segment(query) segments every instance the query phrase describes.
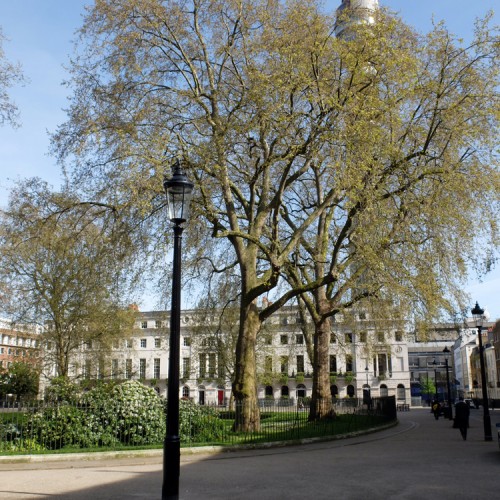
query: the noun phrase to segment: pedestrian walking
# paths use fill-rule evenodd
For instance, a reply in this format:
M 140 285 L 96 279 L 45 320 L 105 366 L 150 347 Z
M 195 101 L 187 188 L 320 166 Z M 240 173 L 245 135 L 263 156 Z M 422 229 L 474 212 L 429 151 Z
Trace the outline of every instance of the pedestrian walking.
M 435 419 L 437 420 L 439 419 L 439 415 L 441 410 L 441 406 L 439 402 L 438 401 L 434 401 L 432 405 L 432 409 Z
M 463 440 L 466 440 L 467 436 L 467 431 L 469 423 L 469 417 L 470 409 L 468 404 L 464 402 L 464 398 L 460 397 L 458 402 L 455 406 L 455 424 L 459 429 L 462 436 Z

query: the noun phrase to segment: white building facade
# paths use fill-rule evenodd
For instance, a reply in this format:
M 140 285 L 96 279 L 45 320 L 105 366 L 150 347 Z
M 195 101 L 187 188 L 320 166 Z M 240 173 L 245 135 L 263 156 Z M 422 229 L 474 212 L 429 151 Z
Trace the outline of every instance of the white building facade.
M 355 320 L 332 322 L 329 361 L 331 395 L 336 398 L 363 398 L 363 389 L 369 389 L 371 397 L 394 395 L 400 403 L 410 403 L 410 379 L 408 363 L 407 333 L 399 327 L 392 327 L 386 322 L 380 325 L 361 313 Z M 101 353 L 97 344 L 84 344 L 71 364 L 70 376 L 75 379 L 139 379 L 165 397 L 167 393 L 169 338 L 169 314 L 163 311 L 139 312 L 132 336 L 115 342 L 110 352 Z M 231 384 L 234 361 L 234 339 L 238 329 L 233 325 L 231 333 L 221 329 L 215 316 L 208 317 L 202 311 L 189 310 L 181 312 L 180 397 L 189 398 L 201 404 L 214 405 L 227 405 L 231 396 Z M 259 337 L 257 350 L 258 398 L 296 401 L 311 396 L 313 382 L 310 356 L 312 345 L 294 307 L 285 307 L 267 320 Z M 308 330 L 312 332 L 312 324 L 307 324 Z

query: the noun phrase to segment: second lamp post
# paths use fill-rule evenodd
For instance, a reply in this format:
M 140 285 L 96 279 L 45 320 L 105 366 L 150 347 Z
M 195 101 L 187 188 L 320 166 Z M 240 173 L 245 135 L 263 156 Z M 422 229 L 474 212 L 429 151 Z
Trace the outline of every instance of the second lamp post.
M 487 385 L 485 365 L 482 338 L 482 328 L 484 317 L 484 309 L 481 308 L 477 302 L 475 306 L 471 311 L 477 328 L 478 334 L 480 365 L 481 376 L 482 394 L 483 415 L 484 435 L 485 441 L 492 441 L 491 422 L 489 412 L 489 407 L 487 391 Z
M 169 218 L 174 225 L 173 269 L 172 280 L 172 291 L 170 321 L 169 361 L 168 374 L 166 434 L 164 444 L 163 471 L 162 500 L 177 500 L 179 495 L 180 459 L 179 414 L 180 331 L 181 276 L 181 245 L 183 229 L 182 225 L 188 218 L 189 206 L 194 186 L 187 178 L 183 172 L 178 159 L 172 167 L 172 177 L 163 181 L 167 199 Z

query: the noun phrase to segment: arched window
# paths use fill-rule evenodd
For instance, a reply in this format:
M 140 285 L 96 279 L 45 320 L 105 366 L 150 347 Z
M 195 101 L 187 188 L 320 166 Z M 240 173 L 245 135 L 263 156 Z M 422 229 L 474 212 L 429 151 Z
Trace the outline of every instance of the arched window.
M 185 398 L 189 398 L 190 396 L 190 390 L 188 386 L 183 386 L 182 391 L 182 397 Z
M 397 399 L 400 400 L 404 400 L 406 399 L 406 395 L 405 386 L 402 384 L 398 384 L 397 389 Z
M 332 398 L 337 398 L 338 396 L 338 389 L 337 385 L 331 385 L 330 388 L 330 390 Z
M 302 398 L 306 397 L 306 388 L 304 384 L 300 384 L 297 386 L 296 393 L 296 397 L 298 398 Z
M 348 397 L 354 397 L 355 391 L 355 389 L 353 385 L 348 385 L 347 388 L 347 393 Z
M 273 397 L 274 395 L 273 387 L 269 385 L 265 387 L 265 396 L 268 397 Z
M 289 390 L 288 386 L 282 386 L 281 389 L 281 397 L 289 397 Z
M 386 385 L 384 384 L 383 383 L 380 387 L 380 397 L 387 397 L 388 395 L 388 389 Z

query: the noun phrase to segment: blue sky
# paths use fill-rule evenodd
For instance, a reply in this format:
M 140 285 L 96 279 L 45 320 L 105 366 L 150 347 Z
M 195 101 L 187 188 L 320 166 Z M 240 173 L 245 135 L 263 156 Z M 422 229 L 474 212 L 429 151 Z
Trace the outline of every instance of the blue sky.
M 35 176 L 43 178 L 56 188 L 60 182 L 60 169 L 48 155 L 49 144 L 48 133 L 54 131 L 59 123 L 64 122 L 67 91 L 60 83 L 68 76 L 63 67 L 71 53 L 75 30 L 80 26 L 85 6 L 90 0 L 0 0 L 0 24 L 9 41 L 4 44 L 4 49 L 10 61 L 18 61 L 22 64 L 24 73 L 31 80 L 25 86 L 12 89 L 11 94 L 21 111 L 21 127 L 16 129 L 5 126 L 0 128 L 0 207 L 6 206 L 9 189 L 16 179 Z M 500 8 L 497 0 L 379 0 L 379 4 L 400 13 L 403 19 L 420 31 L 427 32 L 432 25 L 432 19 L 445 21 L 450 30 L 466 40 L 471 36 L 474 19 L 497 7 L 498 12 L 495 17 L 498 23 Z M 486 307 L 494 318 L 500 318 L 500 265 L 496 270 L 485 278 L 481 284 L 473 280 L 467 288 L 473 301 L 478 300 L 481 306 Z M 340 4 L 340 0 L 327 0 L 325 4 L 326 9 L 334 11 Z

